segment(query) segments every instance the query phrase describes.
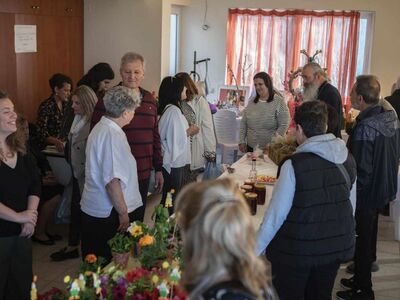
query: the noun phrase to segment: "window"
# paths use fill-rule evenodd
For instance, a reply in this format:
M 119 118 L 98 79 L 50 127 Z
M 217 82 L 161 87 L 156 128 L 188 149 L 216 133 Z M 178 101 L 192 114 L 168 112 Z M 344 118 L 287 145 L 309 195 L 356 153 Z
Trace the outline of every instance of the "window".
M 227 49 L 226 64 L 227 62 L 226 84 L 232 84 L 232 72 L 235 76 L 239 85 L 252 85 L 252 78 L 255 73 L 262 71 L 268 72 L 273 78 L 275 87 L 280 90 L 284 90 L 284 84 L 290 71 L 295 70 L 307 62 L 307 56 L 300 54 L 300 50 L 305 49 L 309 55 L 313 55 L 318 49 L 323 51 L 317 57 L 317 61 L 322 67 L 326 67 L 333 85 L 337 87 L 341 93 L 345 104 L 347 102 L 351 87 L 354 82 L 356 74 L 363 73 L 369 70 L 371 40 L 370 29 L 373 25 L 373 13 L 362 13 L 355 11 L 316 11 L 294 10 L 230 9 L 228 18 Z
M 172 75 L 176 74 L 178 63 L 178 47 L 179 25 L 179 13 L 175 10 L 173 8 L 173 11 L 170 17 L 170 65 L 169 74 Z
M 358 49 L 357 60 L 357 65 L 356 76 L 363 74 L 369 74 L 370 72 L 371 57 L 372 43 L 373 34 L 374 20 L 375 12 L 361 12 L 360 18 L 359 29 Z

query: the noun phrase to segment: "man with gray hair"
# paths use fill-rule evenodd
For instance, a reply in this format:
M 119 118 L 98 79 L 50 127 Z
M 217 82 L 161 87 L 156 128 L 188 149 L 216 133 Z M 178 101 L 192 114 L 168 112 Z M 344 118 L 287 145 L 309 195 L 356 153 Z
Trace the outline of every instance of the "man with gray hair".
M 158 127 L 157 108 L 156 102 L 151 93 L 140 87 L 143 79 L 144 79 L 145 63 L 143 56 L 134 52 L 128 52 L 121 58 L 120 73 L 122 80 L 119 84 L 132 90 L 134 90 L 140 94 L 141 102 L 140 106 L 136 109 L 134 118 L 130 123 L 123 128 L 128 140 L 133 155 L 137 162 L 137 169 L 140 193 L 142 197 L 143 205 L 140 209 L 140 220 L 143 220 L 145 212 L 146 202 L 149 186 L 151 170 L 154 168 L 155 172 L 155 188 L 157 192 L 161 191 L 164 181 L 162 173 L 162 167 L 163 161 L 161 151 L 161 145 Z M 99 121 L 105 110 L 103 101 L 100 98 L 96 105 L 92 118 L 92 127 Z
M 338 122 L 334 128 L 332 128 L 332 133 L 337 137 L 341 137 L 341 126 L 343 118 L 342 103 L 341 96 L 337 88 L 330 84 L 328 81 L 326 73 L 321 67 L 320 65 L 314 62 L 310 62 L 305 65 L 302 70 L 302 74 L 304 90 L 303 97 L 304 101 L 320 100 L 331 106 L 338 114 Z
M 348 146 L 357 164 L 357 196 L 355 216 L 356 224 L 356 242 L 354 260 L 354 277 L 341 280 L 341 285 L 349 290 L 337 292 L 337 297 L 344 300 L 353 299 L 367 300 L 374 299 L 374 293 L 372 289 L 371 272 L 371 264 L 373 260 L 373 250 L 376 246 L 376 229 L 378 212 L 383 210 L 388 203 L 396 198 L 397 188 L 397 178 L 400 154 L 400 124 L 393 109 L 387 110 L 380 102 L 380 84 L 376 76 L 370 75 L 362 75 L 357 77 L 350 96 L 351 103 L 353 108 L 360 110 L 360 113 L 356 119 L 356 123 L 349 137 Z

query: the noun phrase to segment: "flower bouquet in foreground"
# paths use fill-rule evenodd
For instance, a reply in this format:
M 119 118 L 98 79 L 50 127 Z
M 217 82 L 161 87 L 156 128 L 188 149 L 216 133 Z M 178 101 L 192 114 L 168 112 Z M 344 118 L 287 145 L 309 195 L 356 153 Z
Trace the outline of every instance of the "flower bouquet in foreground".
M 87 255 L 80 268 L 78 278 L 72 279 L 69 275 L 63 279 L 67 286 L 67 291 L 55 289 L 38 296 L 35 281 L 32 285 L 31 299 L 55 300 L 60 299 L 82 299 L 109 299 L 162 300 L 171 299 L 178 300 L 186 298 L 186 294 L 179 286 L 181 275 L 181 245 L 177 236 L 176 226 L 173 218 L 169 217 L 168 208 L 158 204 L 153 214 L 154 226 L 150 228 L 142 222 L 133 222 L 125 233 L 117 233 L 108 243 L 114 255 L 114 265 L 110 265 L 103 269 L 101 267 L 103 261 L 92 254 Z M 132 253 L 140 266 L 131 269 L 127 269 L 124 262 L 117 261 L 114 254 L 123 253 Z M 170 205 L 169 200 L 166 205 Z
M 114 266 L 103 270 L 98 269 L 96 272 L 88 271 L 79 274 L 78 278 L 72 279 L 69 275 L 63 279 L 67 286 L 67 291 L 62 291 L 57 289 L 53 289 L 42 296 L 39 296 L 31 294 L 31 299 L 56 300 L 54 299 L 67 300 L 79 299 L 84 300 L 101 299 L 126 300 L 124 299 L 143 300 L 164 300 L 168 299 L 181 300 L 186 299 L 186 294 L 184 290 L 180 288 L 179 284 L 181 277 L 181 272 L 178 261 L 164 261 L 159 267 L 155 267 L 149 270 L 139 267 L 129 270 L 122 270 Z M 87 261 L 88 257 L 84 260 Z

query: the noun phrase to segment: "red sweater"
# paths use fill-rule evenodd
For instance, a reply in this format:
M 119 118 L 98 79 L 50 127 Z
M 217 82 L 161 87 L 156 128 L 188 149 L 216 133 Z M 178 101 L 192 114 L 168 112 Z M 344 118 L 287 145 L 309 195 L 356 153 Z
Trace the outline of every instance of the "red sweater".
M 141 104 L 135 111 L 134 117 L 130 124 L 127 125 L 122 128 L 125 133 L 133 155 L 135 158 L 137 163 L 138 181 L 149 179 L 150 175 L 150 171 L 154 167 L 155 171 L 161 171 L 163 162 L 161 151 L 161 146 L 158 125 L 156 101 L 150 92 L 140 88 L 141 98 Z M 104 101 L 100 98 L 95 107 L 92 117 L 91 124 L 92 129 L 105 113 Z

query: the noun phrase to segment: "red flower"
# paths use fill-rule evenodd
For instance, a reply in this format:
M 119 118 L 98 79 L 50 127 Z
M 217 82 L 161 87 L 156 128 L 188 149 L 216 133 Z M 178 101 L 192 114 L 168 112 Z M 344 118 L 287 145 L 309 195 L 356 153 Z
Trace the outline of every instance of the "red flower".
M 155 288 L 151 291 L 144 291 L 143 295 L 145 300 L 158 300 L 159 294 L 159 292 L 157 288 Z
M 92 254 L 88 254 L 87 256 L 86 254 L 85 260 L 87 263 L 92 264 L 96 262 L 97 260 L 97 259 L 96 255 Z
M 132 282 L 137 280 L 143 277 L 148 275 L 148 271 L 143 269 L 144 268 L 136 268 L 126 274 L 126 278 L 128 282 Z

